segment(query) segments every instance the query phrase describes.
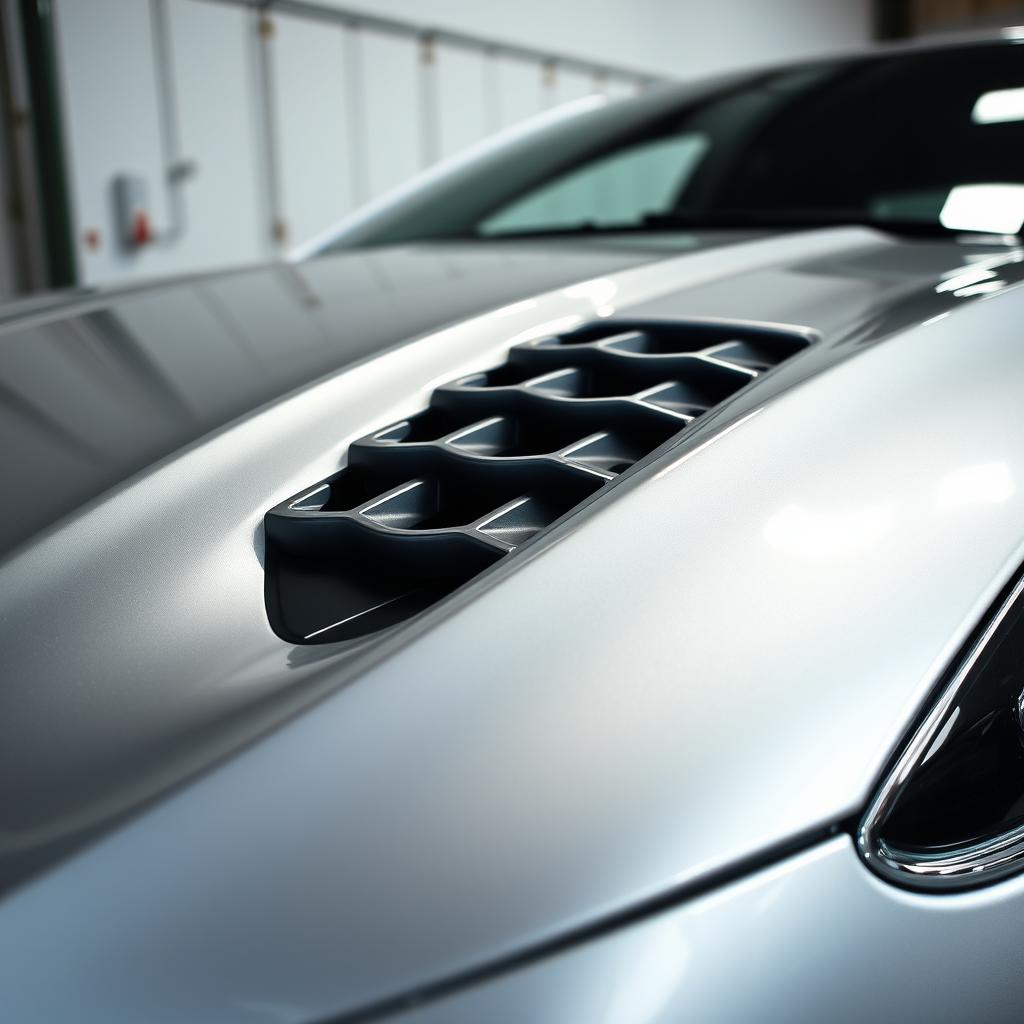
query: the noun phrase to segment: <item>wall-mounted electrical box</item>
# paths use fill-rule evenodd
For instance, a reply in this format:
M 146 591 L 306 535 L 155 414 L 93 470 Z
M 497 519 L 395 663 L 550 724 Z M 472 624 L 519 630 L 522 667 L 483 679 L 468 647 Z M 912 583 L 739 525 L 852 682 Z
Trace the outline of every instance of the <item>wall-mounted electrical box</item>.
M 154 242 L 156 237 L 147 203 L 147 187 L 145 179 L 141 175 L 125 174 L 118 174 L 113 181 L 114 208 L 117 236 L 124 247 L 130 250 L 136 250 Z

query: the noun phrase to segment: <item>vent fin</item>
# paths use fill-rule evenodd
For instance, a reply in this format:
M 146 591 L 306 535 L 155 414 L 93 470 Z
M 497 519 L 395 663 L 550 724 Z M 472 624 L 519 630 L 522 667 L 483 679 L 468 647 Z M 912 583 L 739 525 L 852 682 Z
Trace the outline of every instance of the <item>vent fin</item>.
M 350 445 L 346 468 L 266 513 L 266 602 L 271 625 L 282 638 L 295 643 L 318 643 L 362 637 L 407 619 L 469 581 L 596 494 L 703 414 L 810 343 L 806 335 L 790 329 L 705 322 L 604 320 L 564 334 L 512 347 L 505 364 L 437 388 L 424 412 L 375 432 Z

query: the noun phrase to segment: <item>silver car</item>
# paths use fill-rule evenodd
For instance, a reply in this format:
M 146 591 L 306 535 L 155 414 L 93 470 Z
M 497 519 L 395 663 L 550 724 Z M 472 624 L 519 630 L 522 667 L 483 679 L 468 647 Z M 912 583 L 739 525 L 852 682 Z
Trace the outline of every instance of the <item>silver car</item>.
M 614 105 L 587 100 L 483 145 L 334 228 L 290 262 L 127 288 L 51 295 L 0 310 L 0 552 L 0 1007 L 9 1022 L 321 1022 L 651 1024 L 670 1021 L 1019 1021 L 1024 1018 L 1024 599 L 1024 46 L 1007 38 L 880 51 L 671 87 Z

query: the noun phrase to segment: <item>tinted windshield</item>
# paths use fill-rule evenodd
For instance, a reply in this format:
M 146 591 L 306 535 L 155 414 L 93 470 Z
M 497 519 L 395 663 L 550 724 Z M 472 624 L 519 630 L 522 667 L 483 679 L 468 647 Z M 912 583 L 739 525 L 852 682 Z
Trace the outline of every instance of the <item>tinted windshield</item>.
M 531 151 L 511 150 L 505 163 L 481 165 L 477 175 L 431 197 L 428 209 L 388 225 L 386 241 L 419 237 L 502 237 L 532 233 L 848 223 L 866 223 L 917 230 L 962 230 L 1014 235 L 1024 222 L 1024 46 L 1002 43 L 906 52 L 823 63 L 737 79 L 679 95 L 678 101 L 653 110 L 634 101 L 632 121 L 612 107 L 580 120 L 590 131 L 589 147 L 578 125 L 537 138 Z

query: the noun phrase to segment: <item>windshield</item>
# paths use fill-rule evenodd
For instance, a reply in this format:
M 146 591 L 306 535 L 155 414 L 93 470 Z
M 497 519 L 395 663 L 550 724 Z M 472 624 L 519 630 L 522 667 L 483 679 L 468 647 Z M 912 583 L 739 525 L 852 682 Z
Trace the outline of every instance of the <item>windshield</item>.
M 613 105 L 559 131 L 549 131 L 480 165 L 451 188 L 436 190 L 421 210 L 393 218 L 378 238 L 371 231 L 358 241 L 374 242 L 446 237 L 500 238 L 527 234 L 665 230 L 682 228 L 862 223 L 907 230 L 1018 234 L 1024 222 L 1024 46 L 989 43 L 833 61 L 730 80 L 684 92 L 667 92 L 664 100 Z

